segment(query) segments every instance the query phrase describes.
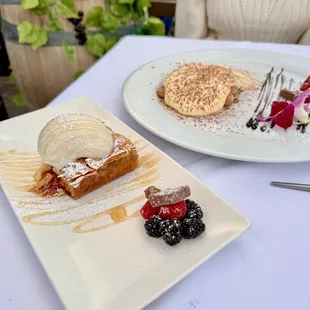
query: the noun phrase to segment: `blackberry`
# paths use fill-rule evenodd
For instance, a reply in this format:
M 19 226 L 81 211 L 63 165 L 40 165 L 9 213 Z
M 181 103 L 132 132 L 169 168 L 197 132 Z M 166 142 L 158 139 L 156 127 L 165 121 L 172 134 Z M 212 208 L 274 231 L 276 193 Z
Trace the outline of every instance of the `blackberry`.
M 162 220 L 160 224 L 159 223 L 160 228 L 159 229 L 163 237 L 163 239 L 168 245 L 173 246 L 181 242 L 182 238 L 181 229 L 182 231 L 181 222 L 175 219 L 168 219 L 166 220 Z
M 84 12 L 83 11 L 79 11 L 78 14 L 78 16 L 82 18 L 84 16 Z
M 187 199 L 185 200 L 187 208 L 187 212 L 185 216 L 185 218 L 192 218 L 201 219 L 203 216 L 203 212 L 200 206 L 195 202 L 189 199 Z
M 153 216 L 151 216 L 144 224 L 145 229 L 147 234 L 152 237 L 158 238 L 162 236 L 160 229 L 160 224 L 162 221 L 162 220 L 159 216 L 155 215 Z
M 197 237 L 202 234 L 205 230 L 205 225 L 202 221 L 201 219 L 193 218 L 186 218 L 182 220 L 182 236 L 187 239 L 193 239 Z

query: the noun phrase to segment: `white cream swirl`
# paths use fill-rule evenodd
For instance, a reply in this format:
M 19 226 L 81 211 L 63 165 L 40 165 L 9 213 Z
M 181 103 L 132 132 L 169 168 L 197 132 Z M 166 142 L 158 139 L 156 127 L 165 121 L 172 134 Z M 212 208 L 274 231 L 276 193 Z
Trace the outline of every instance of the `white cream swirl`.
M 104 123 L 98 119 L 85 114 L 63 114 L 49 121 L 42 130 L 38 139 L 38 151 L 43 162 L 52 166 L 60 170 L 67 164 L 74 161 L 79 158 L 103 158 L 108 156 L 112 151 L 114 142 L 112 133 L 110 129 L 104 125 Z

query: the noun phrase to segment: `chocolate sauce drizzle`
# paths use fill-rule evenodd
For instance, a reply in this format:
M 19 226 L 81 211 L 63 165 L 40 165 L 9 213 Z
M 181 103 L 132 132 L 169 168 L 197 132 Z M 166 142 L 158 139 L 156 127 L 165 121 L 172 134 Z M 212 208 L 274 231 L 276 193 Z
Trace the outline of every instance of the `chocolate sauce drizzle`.
M 265 111 L 269 108 L 272 103 L 272 99 L 274 98 L 275 92 L 279 90 L 277 90 L 279 82 L 280 80 L 280 89 L 283 89 L 286 82 L 287 78 L 284 74 L 284 69 L 282 68 L 280 72 L 274 78 L 273 73 L 276 73 L 273 66 L 270 71 L 266 75 L 265 82 L 264 80 L 257 98 L 258 103 L 251 118 L 247 121 L 246 126 L 252 130 L 256 130 L 259 126 L 260 122 L 257 118 L 262 117 Z M 264 124 L 259 128 L 263 132 L 267 131 L 268 134 L 275 125 L 271 119 L 264 122 Z M 308 124 L 301 124 L 297 126 L 297 130 L 301 132 L 301 133 L 305 133 L 308 126 Z M 289 82 L 288 89 L 291 89 L 294 83 L 294 79 L 290 77 Z M 278 94 L 278 100 L 281 98 Z

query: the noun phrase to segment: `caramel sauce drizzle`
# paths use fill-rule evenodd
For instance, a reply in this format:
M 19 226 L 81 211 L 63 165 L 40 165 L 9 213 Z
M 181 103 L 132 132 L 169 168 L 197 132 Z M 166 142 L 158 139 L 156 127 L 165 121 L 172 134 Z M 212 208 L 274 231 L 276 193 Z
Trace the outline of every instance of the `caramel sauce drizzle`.
M 65 201 L 71 201 L 70 197 L 53 197 L 50 201 L 41 197 L 25 196 L 20 196 L 14 195 L 10 196 L 10 200 L 15 201 L 18 209 L 32 210 L 36 213 L 21 217 L 23 221 L 28 224 L 47 226 L 53 226 L 74 224 L 73 228 L 73 232 L 78 233 L 86 233 L 105 229 L 140 215 L 139 209 L 129 215 L 126 208 L 135 204 L 145 199 L 144 194 L 107 210 L 101 211 L 91 215 L 83 216 L 79 215 L 78 210 L 83 207 L 96 203 L 100 203 L 112 197 L 124 195 L 128 193 L 153 184 L 160 177 L 156 165 L 160 162 L 160 158 L 155 151 L 140 155 L 138 167 L 134 173 L 128 178 L 125 176 L 114 184 L 105 188 L 105 194 L 101 196 L 78 205 L 70 205 L 61 209 L 61 204 Z M 12 150 L 6 153 L 0 153 L 0 180 L 1 184 L 15 191 L 28 192 L 33 187 L 34 183 L 33 177 L 35 172 L 39 167 L 41 162 L 39 156 L 36 152 L 17 152 Z M 77 209 L 77 218 L 73 219 L 66 219 L 54 220 L 53 217 L 59 215 L 64 218 L 66 212 Z M 112 222 L 104 225 L 96 225 L 96 221 L 108 216 Z M 46 207 L 51 205 L 59 206 L 59 210 L 45 211 Z M 147 148 L 149 143 L 138 146 L 136 151 L 140 152 Z M 136 146 L 145 141 L 142 139 L 133 142 Z M 18 202 L 22 199 L 24 202 Z

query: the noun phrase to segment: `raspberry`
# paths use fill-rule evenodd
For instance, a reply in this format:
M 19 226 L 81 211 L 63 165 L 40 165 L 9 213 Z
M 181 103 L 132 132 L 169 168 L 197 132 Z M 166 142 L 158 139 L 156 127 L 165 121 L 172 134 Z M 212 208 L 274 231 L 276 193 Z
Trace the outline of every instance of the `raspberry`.
M 163 237 L 163 239 L 168 245 L 172 246 L 177 244 L 181 242 L 182 238 L 182 231 L 181 233 L 182 227 L 180 221 L 179 221 L 175 219 L 167 219 L 163 221 L 159 224 L 160 228 L 159 229 Z
M 289 104 L 288 102 L 282 101 L 274 101 L 272 104 L 271 109 L 270 116 L 274 116 L 278 114 L 280 112 L 284 110 Z
M 305 91 L 310 88 L 310 76 L 308 76 L 308 77 L 303 83 L 301 86 L 300 90 L 303 91 Z
M 293 104 L 289 104 L 286 108 L 277 114 L 272 120 L 272 122 L 282 128 L 286 129 L 292 126 L 294 117 L 294 106 Z
M 186 218 L 182 220 L 182 236 L 187 239 L 193 239 L 197 237 L 202 234 L 205 230 L 205 225 L 202 221 L 201 219 L 191 218 Z
M 203 213 L 201 207 L 195 202 L 189 199 L 187 199 L 185 200 L 187 208 L 187 212 L 185 216 L 185 218 L 194 218 L 201 219 L 203 217 Z
M 160 209 L 159 216 L 163 219 L 180 219 L 184 217 L 186 213 L 187 210 L 185 201 L 184 201 L 177 202 L 179 203 L 169 205 L 161 206 Z
M 155 215 L 152 215 L 144 224 L 144 226 L 147 234 L 152 237 L 158 238 L 162 236 L 162 234 L 160 230 L 160 224 L 162 221 L 162 220 L 159 216 Z
M 153 207 L 148 200 L 143 206 L 140 211 L 141 214 L 143 218 L 147 220 L 148 219 L 152 216 L 154 215 L 158 215 L 160 210 L 160 207 Z

